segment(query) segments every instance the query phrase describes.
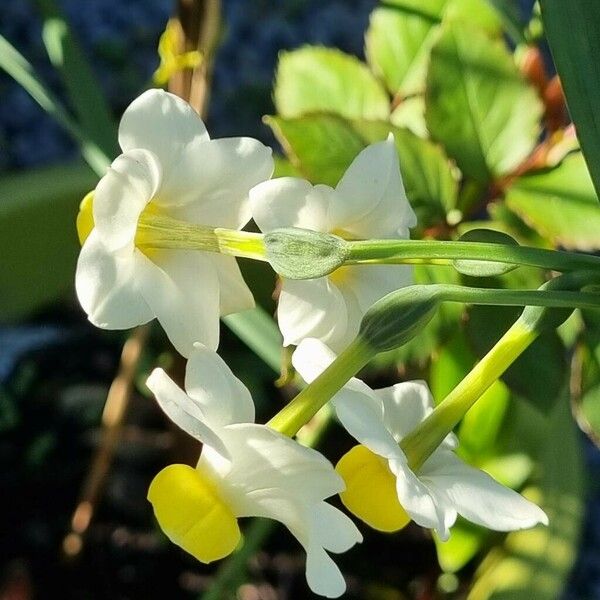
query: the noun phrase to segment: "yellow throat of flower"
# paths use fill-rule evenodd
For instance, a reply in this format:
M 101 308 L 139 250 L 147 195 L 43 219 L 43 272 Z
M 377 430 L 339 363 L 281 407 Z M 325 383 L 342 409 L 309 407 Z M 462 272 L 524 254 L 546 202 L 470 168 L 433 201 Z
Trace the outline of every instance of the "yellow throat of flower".
M 161 528 L 170 540 L 205 564 L 229 555 L 239 543 L 241 536 L 236 517 L 220 496 L 214 484 L 205 477 L 198 470 L 184 464 L 174 464 L 165 468 L 156 475 L 149 488 L 148 499 L 152 504 L 156 518 Z
M 79 207 L 79 212 L 76 219 L 76 227 L 80 244 L 83 245 L 90 234 L 94 227 L 93 207 L 94 191 L 90 191 L 82 200 Z
M 400 530 L 410 522 L 410 518 L 406 512 L 399 503 L 396 490 L 396 478 L 390 470 L 387 461 L 364 446 L 358 445 L 353 448 L 341 458 L 335 469 L 346 482 L 346 490 L 340 494 L 341 501 L 349 511 L 373 528 L 385 532 L 392 532 Z

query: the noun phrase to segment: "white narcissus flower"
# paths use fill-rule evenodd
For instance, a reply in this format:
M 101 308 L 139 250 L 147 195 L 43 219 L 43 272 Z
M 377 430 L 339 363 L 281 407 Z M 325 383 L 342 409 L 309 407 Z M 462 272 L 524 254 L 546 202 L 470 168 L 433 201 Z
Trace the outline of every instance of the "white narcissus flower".
M 393 135 L 385 141 L 369 146 L 358 155 L 334 189 L 326 185 L 312 185 L 303 179 L 284 177 L 264 182 L 251 190 L 250 195 L 253 218 L 264 233 L 278 228 L 295 227 L 335 234 L 347 239 L 409 238 L 409 228 L 416 226 L 416 217 L 407 199 L 401 176 Z M 278 322 L 284 338 L 284 345 L 296 345 L 306 337 L 318 338 L 337 351 L 343 349 L 357 334 L 361 318 L 370 306 L 385 295 L 412 282 L 412 270 L 410 266 L 388 265 L 353 265 L 341 267 L 328 276 L 310 280 L 283 280 L 278 307 Z
M 346 481 L 347 489 L 340 496 L 347 508 L 374 528 L 384 531 L 395 531 L 405 526 L 411 519 L 421 526 L 436 530 L 441 540 L 447 540 L 458 515 L 492 530 L 507 531 L 530 528 L 540 523 L 547 525 L 548 519 L 543 510 L 514 491 L 498 483 L 486 473 L 463 462 L 455 453 L 459 440 L 451 433 L 415 473 L 408 465 L 407 457 L 399 445 L 400 441 L 433 411 L 433 400 L 426 383 L 422 381 L 406 382 L 375 391 L 354 377 L 332 400 L 338 419 L 347 430 L 361 445 L 354 447 L 341 459 L 336 468 Z M 335 359 L 334 353 L 317 339 L 305 339 L 293 354 L 293 365 L 306 381 L 312 381 Z
M 316 594 L 335 598 L 345 591 L 344 577 L 327 552 L 342 553 L 363 539 L 349 517 L 323 500 L 345 489 L 343 480 L 321 454 L 265 426 L 254 423 L 254 405 L 249 391 L 233 374 L 218 355 L 197 343 L 187 365 L 184 393 L 161 369 L 154 370 L 147 382 L 162 409 L 178 426 L 204 444 L 197 466 L 171 465 L 162 470 L 151 483 L 148 495 L 161 528 L 172 541 L 204 563 L 224 557 L 234 550 L 241 538 L 237 518 L 252 516 L 266 517 L 282 522 L 298 540 L 307 553 L 306 575 L 309 586 Z
M 251 187 L 269 178 L 273 171 L 272 151 L 256 140 L 249 138 L 232 138 L 211 140 L 201 119 L 184 100 L 161 90 L 149 90 L 132 102 L 123 115 L 119 128 L 119 143 L 123 151 L 114 161 L 95 189 L 92 207 L 88 196 L 78 219 L 78 229 L 83 245 L 76 270 L 76 291 L 81 304 L 93 325 L 108 329 L 127 329 L 147 322 L 156 317 L 179 352 L 186 357 L 196 340 L 214 349 L 218 346 L 219 316 L 253 307 L 253 298 L 233 257 L 195 250 L 155 249 L 145 252 L 136 246 L 136 232 L 140 215 L 144 212 L 209 226 L 240 229 L 251 219 L 248 194 Z

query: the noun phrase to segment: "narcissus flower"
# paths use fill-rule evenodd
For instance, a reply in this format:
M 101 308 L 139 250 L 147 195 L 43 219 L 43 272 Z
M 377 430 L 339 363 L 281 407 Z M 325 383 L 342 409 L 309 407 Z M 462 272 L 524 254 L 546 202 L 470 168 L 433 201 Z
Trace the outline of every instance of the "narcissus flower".
M 188 361 L 184 392 L 160 369 L 154 370 L 147 383 L 164 412 L 181 428 L 204 444 L 197 466 L 171 465 L 162 470 L 151 483 L 148 495 L 161 528 L 172 541 L 203 562 L 211 562 L 232 553 L 240 539 L 238 517 L 259 516 L 277 520 L 284 524 L 298 540 L 307 553 L 306 574 L 308 584 L 314 592 L 329 597 L 337 597 L 345 591 L 345 582 L 339 570 L 327 552 L 344 552 L 363 538 L 349 518 L 323 500 L 345 489 L 343 480 L 322 455 L 263 425 L 254 424 L 254 406 L 249 391 L 233 374 L 217 354 L 198 343 Z
M 271 150 L 252 138 L 234 138 L 211 140 L 201 119 L 186 102 L 162 90 L 149 90 L 136 99 L 124 112 L 119 129 L 119 143 L 123 151 L 114 161 L 91 195 L 84 200 L 77 223 L 82 248 L 76 271 L 76 291 L 81 304 L 93 325 L 108 329 L 124 329 L 145 323 L 156 317 L 179 352 L 187 357 L 195 341 L 200 341 L 213 349 L 218 346 L 219 316 L 252 307 L 253 299 L 233 257 L 195 250 L 145 248 L 138 234 L 138 223 L 144 215 L 167 217 L 196 224 L 241 229 L 250 219 L 248 193 L 251 187 L 271 176 L 273 168 Z
M 416 217 L 407 199 L 401 176 L 393 136 L 389 140 L 369 146 L 358 155 L 334 189 L 326 185 L 311 185 L 308 181 L 290 177 L 278 178 L 258 185 L 250 193 L 253 218 L 264 233 L 284 227 L 295 227 L 335 234 L 347 239 L 392 238 L 409 238 L 409 228 L 416 226 Z M 319 338 L 338 352 L 356 336 L 362 316 L 373 303 L 388 293 L 412 282 L 412 270 L 410 266 L 368 265 L 353 265 L 339 268 L 329 276 L 310 280 L 283 280 L 278 309 L 278 321 L 286 345 L 297 344 L 306 337 Z
M 421 526 L 436 530 L 442 540 L 448 540 L 451 528 L 459 514 L 474 523 L 497 531 L 506 531 L 530 528 L 539 523 L 548 524 L 547 516 L 539 507 L 512 490 L 500 484 L 485 473 L 464 463 L 455 453 L 458 442 L 454 434 L 449 434 L 423 465 L 413 471 L 409 466 L 407 456 L 400 446 L 401 440 L 433 411 L 433 400 L 426 383 L 422 381 L 407 382 L 374 391 L 361 381 L 353 378 L 332 400 L 337 416 L 345 428 L 360 444 L 349 451 L 339 462 L 336 469 L 343 476 L 347 487 L 339 496 L 350 511 L 376 529 L 384 531 L 395 531 L 405 526 L 411 519 Z M 293 357 L 294 366 L 306 381 L 314 380 L 332 361 L 336 356 L 317 339 L 306 339 L 297 348 Z

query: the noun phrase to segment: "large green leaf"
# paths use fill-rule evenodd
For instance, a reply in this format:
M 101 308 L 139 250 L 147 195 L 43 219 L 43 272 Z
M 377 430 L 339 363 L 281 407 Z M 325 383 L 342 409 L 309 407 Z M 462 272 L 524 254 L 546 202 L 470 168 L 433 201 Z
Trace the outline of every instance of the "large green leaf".
M 388 118 L 390 112 L 389 99 L 387 93 L 365 64 L 354 57 L 335 49 L 308 46 L 289 52 L 283 52 L 280 57 L 276 75 L 274 98 L 277 111 L 282 117 L 297 117 L 307 113 L 322 111 L 327 111 L 349 118 L 384 120 Z
M 50 61 L 60 74 L 66 86 L 70 100 L 81 128 L 94 140 L 107 156 L 115 156 L 118 152 L 116 129 L 108 104 L 102 92 L 101 88 L 71 31 L 67 21 L 54 0 L 35 0 L 42 17 L 42 36 Z
M 554 169 L 520 177 L 507 191 L 506 202 L 509 208 L 516 213 L 530 226 L 553 243 L 570 249 L 593 250 L 600 248 L 600 206 L 582 154 L 578 152 L 566 157 L 562 163 Z
M 598 108 L 598 100 L 600 96 L 600 11 L 600 3 L 596 0 L 541 0 L 541 7 L 545 30 L 555 63 L 563 85 L 570 113 L 575 124 L 587 164 L 591 172 L 597 194 L 600 198 L 600 112 Z
M 367 59 L 373 70 L 385 83 L 389 91 L 393 94 L 401 93 L 403 97 L 423 92 L 425 83 L 429 53 L 435 37 L 438 21 L 413 12 L 406 12 L 390 7 L 377 8 L 371 15 L 369 27 L 365 38 Z
M 85 193 L 95 186 L 97 178 L 89 168 L 81 164 L 76 164 L 29 171 L 22 174 L 7 176 L 0 180 L 0 245 L 2 249 L 2 259 L 0 263 L 0 321 L 9 321 L 21 318 L 50 301 L 55 300 L 72 287 L 74 278 L 75 264 L 79 248 L 75 227 L 75 220 L 78 204 Z
M 525 494 L 544 508 L 549 518 L 549 527 L 539 526 L 531 530 L 512 532 L 507 536 L 503 545 L 493 549 L 478 570 L 468 600 L 555 600 L 560 597 L 576 556 L 584 513 L 583 470 L 583 460 L 577 432 L 572 420 L 567 399 L 563 390 L 561 399 L 546 418 L 525 403 L 517 403 L 511 412 L 511 428 L 516 445 L 526 445 L 538 464 L 537 479 Z
M 270 125 L 295 167 L 314 183 L 336 184 L 357 154 L 369 144 L 386 138 L 390 132 L 394 133 L 401 169 L 409 200 L 419 215 L 421 225 L 438 222 L 444 218 L 445 212 L 454 206 L 457 194 L 457 177 L 440 147 L 415 135 L 408 130 L 396 128 L 387 122 L 349 121 L 332 114 L 317 114 L 294 119 L 286 119 L 279 117 L 267 117 L 266 122 Z
M 486 0 L 443 0 L 434 2 L 422 3 L 398 1 L 373 10 L 365 37 L 367 59 L 372 69 L 385 83 L 390 92 L 405 97 L 423 92 L 431 48 L 436 38 L 439 24 L 445 19 L 470 23 L 490 33 L 497 34 L 501 32 L 501 17 Z
M 441 35 L 432 50 L 430 67 L 428 72 L 426 94 L 426 121 L 432 137 L 443 144 L 465 174 L 483 184 L 516 168 L 531 152 L 539 135 L 542 106 L 535 92 L 520 75 L 502 39 L 493 38 L 462 22 L 450 21 L 443 26 Z

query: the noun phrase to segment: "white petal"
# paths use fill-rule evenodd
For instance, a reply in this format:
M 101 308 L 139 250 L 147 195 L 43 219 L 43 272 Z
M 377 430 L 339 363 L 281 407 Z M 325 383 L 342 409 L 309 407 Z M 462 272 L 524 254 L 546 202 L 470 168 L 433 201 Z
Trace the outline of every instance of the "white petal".
M 192 350 L 194 342 L 199 341 L 214 351 L 218 347 L 219 327 L 219 292 L 217 275 L 212 261 L 201 252 L 174 250 L 162 250 L 152 257 L 156 267 L 142 282 L 142 291 L 146 301 L 155 314 L 173 345 L 186 358 Z
M 359 530 L 350 518 L 340 510 L 326 502 L 320 502 L 314 506 L 311 512 L 312 522 L 312 530 L 317 537 L 319 544 L 325 549 L 331 552 L 340 553 L 347 551 L 357 543 L 362 542 L 363 538 Z
M 244 226 L 251 218 L 249 192 L 252 187 L 268 179 L 273 171 L 272 150 L 256 140 L 251 138 L 227 138 L 192 144 L 186 148 L 169 172 L 165 172 L 159 196 L 158 204 L 169 208 L 169 213 L 172 217 L 201 224 L 238 229 Z
M 316 594 L 330 598 L 336 598 L 342 595 L 346 590 L 346 583 L 342 574 L 339 568 L 327 553 L 317 544 L 309 546 L 306 550 L 307 554 L 306 563 L 306 577 L 309 588 Z
M 244 384 L 236 377 L 218 354 L 200 343 L 196 343 L 187 363 L 185 379 L 185 386 L 187 393 L 201 409 L 204 421 L 212 427 L 218 427 L 235 423 L 253 422 L 255 417 L 254 404 L 250 393 Z
M 143 93 L 128 106 L 121 119 L 118 135 L 120 147 L 126 152 L 135 148 L 142 148 L 153 152 L 158 158 L 164 173 L 168 173 L 172 165 L 178 160 L 183 148 L 191 142 L 197 140 L 208 140 L 209 136 L 202 120 L 189 104 L 180 98 L 162 90 L 152 89 Z
M 435 529 L 442 535 L 446 527 L 446 506 L 440 504 L 437 499 L 428 488 L 406 464 L 406 460 L 394 459 L 388 462 L 391 471 L 396 477 L 396 489 L 399 501 L 404 509 L 416 523 L 426 528 Z
M 350 435 L 373 452 L 385 458 L 392 458 L 397 456 L 400 451 L 397 443 L 386 427 L 383 420 L 383 408 L 381 402 L 365 384 L 356 380 L 356 383 L 363 384 L 360 388 L 351 382 L 336 394 L 332 400 L 336 415 L 340 422 Z
M 411 266 L 405 265 L 353 265 L 347 267 L 346 275 L 344 279 L 344 287 L 350 289 L 356 298 L 362 315 L 376 302 L 389 293 L 413 283 L 413 270 Z
M 98 327 L 106 329 L 126 329 L 149 322 L 155 315 L 142 296 L 140 289 L 140 271 L 152 267 L 148 260 L 131 246 L 115 251 L 109 251 L 99 239 L 97 231 L 93 230 L 83 245 L 78 260 L 75 279 L 75 285 L 78 298 L 90 321 Z
M 229 459 L 229 452 L 219 436 L 204 420 L 203 409 L 172 381 L 162 369 L 155 369 L 147 380 L 146 385 L 154 394 L 160 407 L 173 422 L 184 431 L 196 439 L 211 447 L 225 458 Z
M 333 198 L 333 190 L 327 186 L 321 185 L 313 186 L 306 180 L 290 177 L 281 177 L 258 185 L 250 191 L 250 196 L 252 215 L 262 232 L 268 232 L 274 229 L 288 227 L 296 227 L 325 232 L 329 232 L 329 206 Z
M 400 172 L 397 154 L 392 135 L 386 141 L 370 145 L 357 156 L 344 175 L 336 188 L 336 200 L 332 207 L 331 218 L 336 225 L 356 237 L 366 239 L 374 237 L 408 237 L 408 228 L 416 226 L 416 217 L 407 199 Z
M 299 343 L 292 356 L 292 363 L 294 367 L 302 377 L 306 383 L 310 383 L 320 375 L 336 358 L 336 354 L 325 344 L 321 341 L 315 338 L 305 338 Z
M 334 345 L 337 341 L 345 336 L 347 324 L 347 317 L 346 304 L 343 297 L 335 285 L 329 282 L 328 278 L 320 278 L 311 280 L 284 280 L 282 286 L 278 307 L 278 323 L 284 338 L 284 346 L 299 344 L 301 340 L 307 337 L 319 338 L 330 345 Z
M 480 470 L 469 466 L 451 452 L 442 450 L 435 453 L 423 467 L 423 477 L 427 477 L 435 486 L 447 495 L 459 514 L 477 524 L 498 531 L 509 531 L 530 528 L 540 523 L 548 525 L 548 518 L 542 509 L 516 492 L 500 484 L 487 474 Z
M 344 489 L 344 483 L 329 461 L 315 450 L 302 446 L 297 442 L 263 425 L 249 424 L 235 424 L 224 427 L 220 434 L 232 457 L 232 468 L 227 474 L 228 481 L 239 492 L 243 492 L 245 498 L 238 497 L 239 502 L 250 502 L 248 510 L 251 510 L 251 498 L 259 492 L 267 493 L 269 497 L 286 497 L 291 495 L 298 502 L 312 502 L 329 497 Z
M 243 278 L 235 258 L 230 256 L 214 253 L 210 258 L 214 263 L 219 281 L 220 293 L 220 314 L 223 316 L 234 313 L 253 308 L 255 304 L 252 293 Z
M 95 189 L 93 205 L 94 224 L 99 236 L 108 248 L 116 249 L 134 242 L 139 217 L 147 204 L 153 197 L 161 181 L 161 168 L 155 156 L 146 150 L 135 149 L 122 154 L 115 159 Z
M 387 427 L 398 441 L 399 441 L 416 428 L 433 410 L 434 403 L 427 382 L 420 380 L 399 383 L 387 388 L 375 390 L 375 394 L 380 398 L 384 407 L 384 419 Z

